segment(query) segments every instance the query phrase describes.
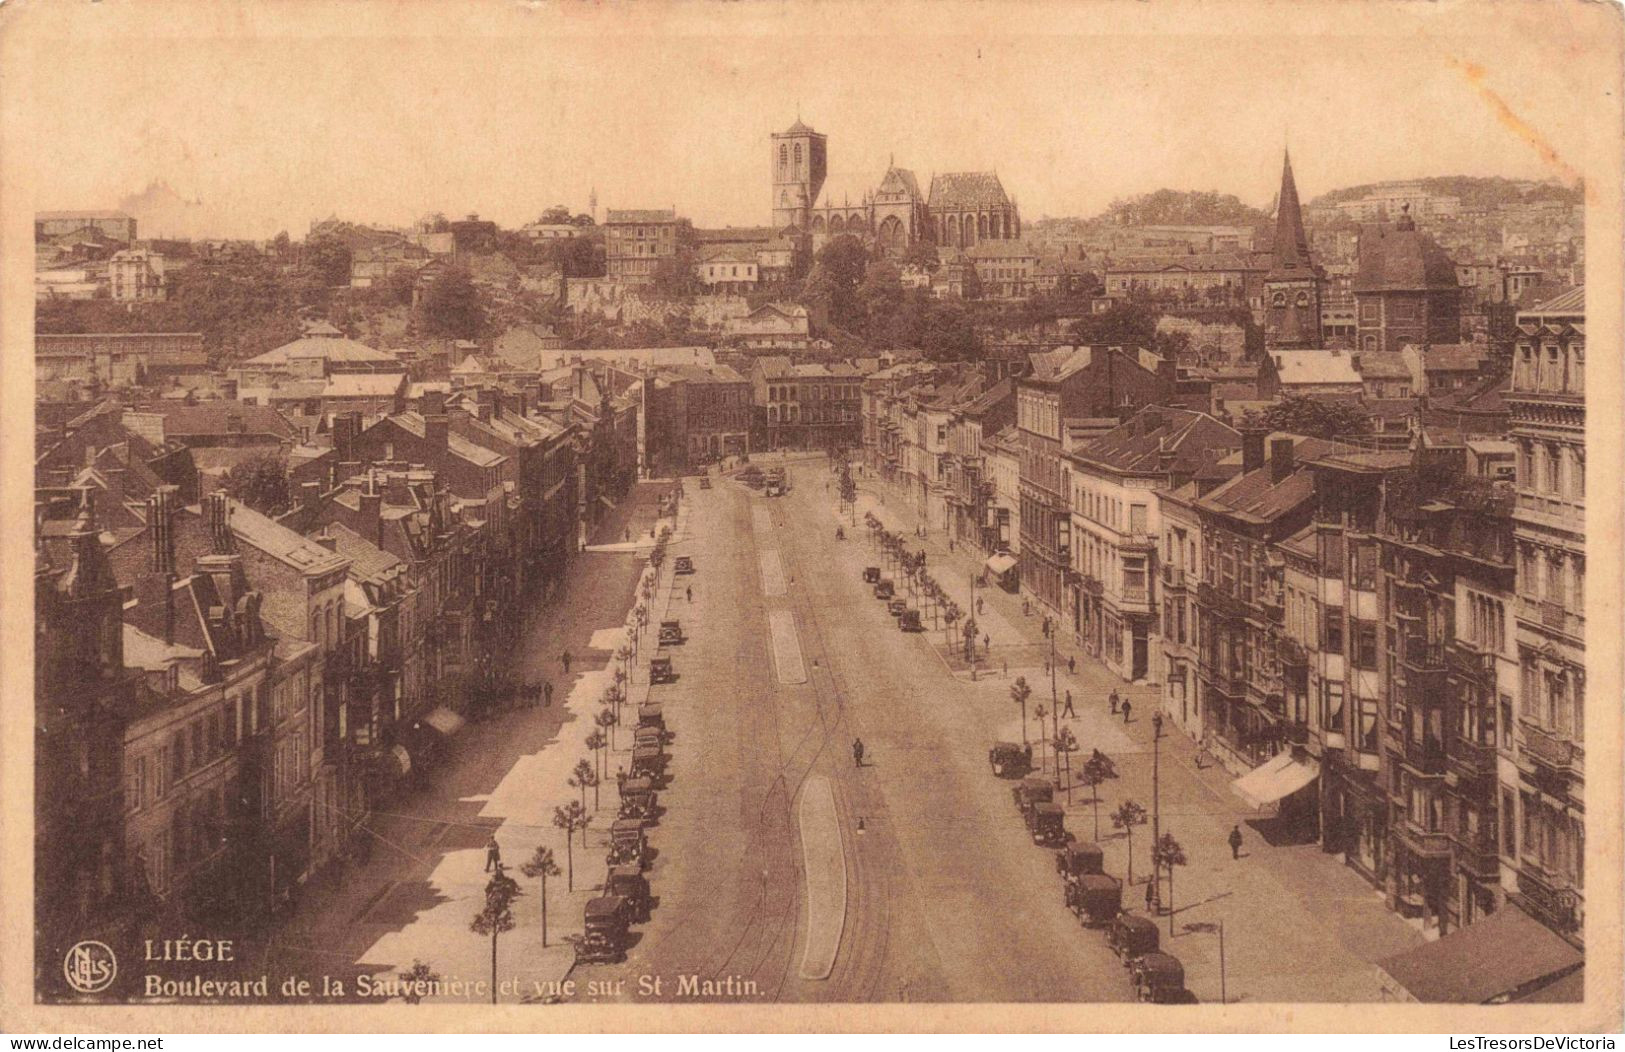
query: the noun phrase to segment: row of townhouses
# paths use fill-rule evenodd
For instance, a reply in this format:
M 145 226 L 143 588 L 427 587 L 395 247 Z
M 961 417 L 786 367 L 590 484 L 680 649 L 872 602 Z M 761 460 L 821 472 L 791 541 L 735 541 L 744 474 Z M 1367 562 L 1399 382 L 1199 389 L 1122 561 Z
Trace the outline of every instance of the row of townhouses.
M 902 490 L 925 521 L 983 557 L 999 582 L 1022 593 L 1075 645 L 1124 679 L 1156 691 L 1164 717 L 1234 773 L 1236 793 L 1368 878 L 1396 909 L 1438 934 L 1465 926 L 1512 901 L 1576 943 L 1584 921 L 1584 287 L 1564 291 L 1518 314 L 1510 376 L 1498 378 L 1499 413 L 1461 413 L 1456 394 L 1413 399 L 1407 440 L 1332 440 L 1267 429 L 1181 399 L 1164 366 L 1131 347 L 1068 347 L 1032 355 L 1024 373 L 998 379 L 984 370 L 904 364 L 869 375 L 862 387 L 862 453 L 870 472 Z

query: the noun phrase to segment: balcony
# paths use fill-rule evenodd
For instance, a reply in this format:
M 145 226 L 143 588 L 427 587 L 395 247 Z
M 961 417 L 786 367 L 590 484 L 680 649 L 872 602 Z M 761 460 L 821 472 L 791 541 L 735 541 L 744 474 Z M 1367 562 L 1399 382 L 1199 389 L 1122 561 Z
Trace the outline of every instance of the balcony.
M 1276 596 L 1262 600 L 1261 605 L 1267 620 L 1276 624 L 1284 624 L 1284 602 Z
M 1401 763 L 1416 775 L 1428 777 L 1440 776 L 1446 773 L 1447 755 L 1443 744 L 1436 739 L 1428 738 L 1419 741 L 1411 738 L 1404 738 L 1401 756 Z
M 1156 536 L 1143 532 L 1129 532 L 1122 535 L 1119 546 L 1122 550 L 1129 551 L 1151 552 L 1156 550 L 1158 546 L 1158 540 Z
M 1418 631 L 1404 631 L 1402 635 L 1402 661 L 1409 669 L 1424 673 L 1442 673 L 1446 671 L 1443 641 L 1429 639 L 1425 634 Z
M 1231 698 L 1244 699 L 1247 692 L 1247 679 L 1244 669 L 1238 668 L 1226 669 L 1203 662 L 1200 669 L 1208 679 L 1212 689 Z
M 1496 658 L 1494 654 L 1479 649 L 1473 644 L 1461 639 L 1456 639 L 1451 646 L 1446 649 L 1446 660 L 1451 672 L 1463 678 L 1493 684 L 1495 677 Z
M 1169 590 L 1183 590 L 1187 587 L 1185 570 L 1181 567 L 1164 564 L 1161 569 L 1161 575 L 1164 586 Z
M 1247 606 L 1239 599 L 1213 585 L 1203 582 L 1198 587 L 1198 601 L 1209 608 L 1215 615 L 1222 618 L 1246 618 L 1249 613 Z
M 1447 741 L 1446 752 L 1450 771 L 1464 781 L 1471 782 L 1495 777 L 1497 758 L 1496 744 L 1478 742 L 1456 735 L 1451 735 Z
M 1551 601 L 1534 601 L 1520 598 L 1518 609 L 1518 615 L 1520 619 L 1534 626 L 1538 626 L 1548 631 L 1562 634 L 1577 639 L 1583 639 L 1585 632 L 1583 615 L 1568 612 L 1562 603 Z
M 1559 932 L 1574 933 L 1579 931 L 1582 919 L 1583 896 L 1569 879 L 1546 869 L 1536 860 L 1526 857 L 1521 860 L 1518 876 L 1518 887 L 1524 905 L 1548 926 Z
M 1453 835 L 1452 839 L 1456 845 L 1456 861 L 1459 869 L 1473 878 L 1490 882 L 1498 881 L 1500 870 L 1498 845 L 1492 832 L 1481 830 L 1475 833 L 1461 832 Z
M 1120 610 L 1125 613 L 1149 613 L 1151 608 L 1150 594 L 1148 590 L 1143 588 L 1124 588 L 1120 594 Z
M 1406 813 L 1394 828 L 1394 832 L 1406 849 L 1414 856 L 1430 859 L 1449 859 L 1452 850 L 1451 837 L 1443 831 L 1425 829 Z
M 1527 720 L 1520 720 L 1524 735 L 1523 754 L 1538 764 L 1558 774 L 1569 775 L 1581 773 L 1580 752 L 1572 741 Z
M 1308 652 L 1304 646 L 1296 640 L 1291 638 L 1281 638 L 1279 645 L 1279 654 L 1282 665 L 1289 668 L 1302 667 L 1308 667 Z

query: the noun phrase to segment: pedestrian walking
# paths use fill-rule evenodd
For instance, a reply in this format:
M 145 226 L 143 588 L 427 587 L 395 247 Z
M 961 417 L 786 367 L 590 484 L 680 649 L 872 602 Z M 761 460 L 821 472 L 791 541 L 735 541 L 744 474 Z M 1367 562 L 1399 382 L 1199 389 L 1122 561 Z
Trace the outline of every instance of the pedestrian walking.
M 1239 852 L 1243 842 L 1243 837 L 1238 825 L 1234 826 L 1227 839 L 1232 851 L 1233 859 L 1239 860 Z
M 1006 678 L 1008 677 L 1008 662 L 1006 659 L 1003 663 L 1003 673 Z
M 627 775 L 624 766 L 618 766 L 616 777 L 618 791 L 623 790 L 627 779 Z
M 685 588 L 686 600 L 691 605 L 693 600 L 692 595 L 692 586 Z
M 624 541 L 629 542 L 630 538 L 630 530 L 631 529 L 627 528 L 624 533 L 623 537 Z
M 1076 675 L 1076 660 L 1075 656 L 1069 656 L 1068 661 L 1069 674 Z
M 550 680 L 544 682 L 543 690 L 544 698 L 544 707 L 550 707 L 553 699 L 553 686 Z
M 1063 710 L 1063 716 L 1074 719 L 1076 715 L 1074 707 L 1072 692 L 1068 689 L 1065 693 L 1065 704 Z
M 1126 698 L 1121 701 L 1121 710 L 1123 717 L 1123 721 L 1126 725 L 1130 720 L 1132 706 L 1130 700 Z
M 983 614 L 984 604 L 982 599 L 978 598 L 976 602 L 976 612 L 979 617 Z
M 561 663 L 566 676 L 570 673 L 572 658 L 569 650 L 564 650 L 561 655 Z
M 1115 689 L 1109 694 L 1110 710 L 1111 714 L 1116 715 L 1119 710 L 1119 696 Z
M 854 740 L 852 750 L 855 762 L 855 766 L 861 768 L 863 763 L 865 749 L 860 737 Z
M 500 848 L 493 834 L 488 840 L 486 849 L 487 853 L 485 871 L 489 872 L 494 868 L 500 872 L 501 867 L 500 854 Z
M 983 640 L 983 645 L 984 653 L 990 654 L 990 636 L 984 633 Z

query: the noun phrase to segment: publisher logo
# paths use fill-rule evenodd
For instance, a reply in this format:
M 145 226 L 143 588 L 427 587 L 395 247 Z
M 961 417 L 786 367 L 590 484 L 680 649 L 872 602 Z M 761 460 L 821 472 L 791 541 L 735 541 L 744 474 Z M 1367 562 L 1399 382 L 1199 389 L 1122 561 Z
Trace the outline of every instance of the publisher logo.
M 110 947 L 100 941 L 86 940 L 78 943 L 69 950 L 64 961 L 64 974 L 67 982 L 75 990 L 81 993 L 96 993 L 106 989 L 113 983 L 117 973 L 116 956 Z

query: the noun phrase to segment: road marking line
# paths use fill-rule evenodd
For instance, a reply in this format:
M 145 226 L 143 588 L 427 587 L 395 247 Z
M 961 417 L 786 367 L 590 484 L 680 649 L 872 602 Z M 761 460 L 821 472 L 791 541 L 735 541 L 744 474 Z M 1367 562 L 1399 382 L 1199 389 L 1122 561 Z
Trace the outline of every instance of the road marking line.
M 807 675 L 792 610 L 781 610 L 769 612 L 769 623 L 774 661 L 778 680 L 786 684 L 798 684 L 807 682 Z
M 825 980 L 831 974 L 839 949 L 845 921 L 847 890 L 844 851 L 832 788 L 827 776 L 815 775 L 808 778 L 803 790 L 798 819 L 799 833 L 803 850 L 807 892 L 807 937 L 799 977 L 810 980 Z

